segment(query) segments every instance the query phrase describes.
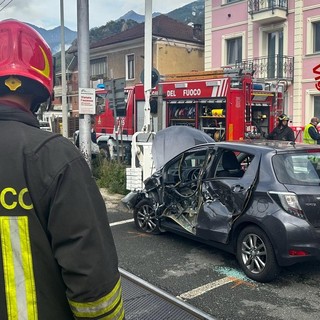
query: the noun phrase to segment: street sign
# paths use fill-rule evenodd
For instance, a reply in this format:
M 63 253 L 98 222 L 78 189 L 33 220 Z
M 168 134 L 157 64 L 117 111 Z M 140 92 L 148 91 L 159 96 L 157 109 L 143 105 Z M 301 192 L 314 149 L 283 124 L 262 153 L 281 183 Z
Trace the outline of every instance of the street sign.
M 79 113 L 82 114 L 95 114 L 96 112 L 96 98 L 95 89 L 93 88 L 79 88 Z

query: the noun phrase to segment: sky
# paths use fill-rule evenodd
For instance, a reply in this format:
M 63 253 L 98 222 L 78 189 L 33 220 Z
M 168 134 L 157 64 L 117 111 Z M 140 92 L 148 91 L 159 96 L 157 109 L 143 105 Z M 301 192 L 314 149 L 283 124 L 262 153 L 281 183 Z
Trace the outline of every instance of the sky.
M 77 31 L 77 0 L 0 0 L 0 20 L 11 18 L 32 24 L 49 30 L 60 25 L 60 15 L 61 11 L 60 4 L 63 3 L 64 26 L 74 31 Z M 131 10 L 135 11 L 136 13 L 144 15 L 145 11 L 145 0 L 88 0 L 89 6 L 89 28 L 99 27 L 112 20 L 116 20 Z M 152 12 L 167 13 L 171 11 L 194 1 L 195 0 L 152 0 Z M 83 4 L 86 1 L 78 1 Z

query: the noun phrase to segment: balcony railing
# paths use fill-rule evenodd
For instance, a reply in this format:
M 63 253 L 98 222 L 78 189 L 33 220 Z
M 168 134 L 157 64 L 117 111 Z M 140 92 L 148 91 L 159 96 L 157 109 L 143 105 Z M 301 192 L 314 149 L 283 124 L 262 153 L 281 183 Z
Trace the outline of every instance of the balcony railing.
M 262 79 L 271 81 L 274 80 L 285 80 L 293 82 L 294 78 L 294 57 L 285 56 L 281 55 L 273 55 L 275 56 L 259 57 L 247 60 L 244 60 L 240 62 L 236 62 L 235 66 L 238 68 L 241 68 L 245 70 L 250 70 L 254 71 L 254 75 L 253 75 L 255 79 Z
M 248 0 L 248 10 L 249 14 L 252 14 L 257 13 L 263 11 L 272 11 L 273 14 L 275 9 L 279 9 L 284 10 L 288 13 L 288 1 L 286 0 Z
M 248 12 L 251 16 L 256 22 L 265 23 L 272 23 L 282 21 L 286 19 L 288 14 L 288 0 L 248 0 Z

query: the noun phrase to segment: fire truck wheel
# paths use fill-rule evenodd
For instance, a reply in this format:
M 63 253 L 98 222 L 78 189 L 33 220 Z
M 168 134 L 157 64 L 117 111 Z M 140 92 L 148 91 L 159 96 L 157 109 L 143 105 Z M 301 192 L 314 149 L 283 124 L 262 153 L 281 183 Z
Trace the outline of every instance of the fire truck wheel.
M 104 143 L 100 145 L 100 153 L 102 157 L 108 160 L 110 160 L 110 153 L 107 143 Z
M 142 199 L 136 206 L 133 213 L 134 215 L 134 220 L 137 230 L 147 233 L 156 234 L 160 234 L 161 232 L 158 225 L 158 220 L 156 216 L 154 208 L 152 202 L 148 199 Z

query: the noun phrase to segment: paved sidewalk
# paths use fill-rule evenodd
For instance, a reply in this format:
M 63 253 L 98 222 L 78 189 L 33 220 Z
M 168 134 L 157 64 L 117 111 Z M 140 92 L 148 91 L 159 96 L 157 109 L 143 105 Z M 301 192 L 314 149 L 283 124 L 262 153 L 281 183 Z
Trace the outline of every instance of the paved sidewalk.
M 121 204 L 121 200 L 124 196 L 125 195 L 117 194 L 113 194 L 109 192 L 108 191 L 106 188 L 100 188 L 100 193 L 101 191 L 102 196 L 105 201 L 107 207 L 107 211 L 108 209 L 111 210 L 120 209 L 123 211 L 125 208 L 126 207 Z

